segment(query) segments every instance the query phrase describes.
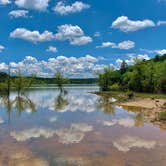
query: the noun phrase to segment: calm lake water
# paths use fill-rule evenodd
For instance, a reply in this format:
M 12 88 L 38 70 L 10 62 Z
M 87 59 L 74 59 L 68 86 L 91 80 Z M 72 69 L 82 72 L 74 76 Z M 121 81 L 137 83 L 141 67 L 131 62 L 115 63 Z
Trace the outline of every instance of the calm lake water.
M 98 90 L 98 87 L 88 86 L 81 86 L 77 87 L 66 87 L 67 92 L 64 94 L 60 94 L 57 88 L 36 88 L 31 90 L 24 96 L 18 97 L 15 93 L 11 93 L 10 100 L 6 98 L 0 98 L 0 166 L 166 166 L 166 131 L 150 123 L 145 123 L 141 111 L 127 110 L 114 104 L 115 99 L 111 98 L 102 97 L 89 93 Z

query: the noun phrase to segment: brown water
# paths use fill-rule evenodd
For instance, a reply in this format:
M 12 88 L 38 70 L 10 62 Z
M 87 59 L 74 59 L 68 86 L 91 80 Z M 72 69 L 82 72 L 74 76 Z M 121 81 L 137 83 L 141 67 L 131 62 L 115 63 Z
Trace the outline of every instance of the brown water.
M 126 110 L 114 104 L 109 104 L 115 100 L 111 98 L 110 99 L 97 96 L 88 92 L 99 90 L 97 87 L 81 87 L 67 87 L 66 89 L 68 93 L 60 95 L 58 90 L 55 88 L 37 88 L 30 91 L 25 96 L 17 97 L 15 93 L 11 93 L 10 100 L 6 98 L 0 98 L 0 166 L 166 166 L 166 131 L 149 123 L 145 123 L 141 112 L 130 109 Z

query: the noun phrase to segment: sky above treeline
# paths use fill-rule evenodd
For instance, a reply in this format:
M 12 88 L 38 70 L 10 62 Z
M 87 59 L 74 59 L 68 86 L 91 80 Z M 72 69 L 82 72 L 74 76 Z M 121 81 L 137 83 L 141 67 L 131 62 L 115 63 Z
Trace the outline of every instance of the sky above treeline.
M 166 0 L 82 0 L 78 1 L 72 0 L 0 0 L 0 71 L 7 71 L 9 63 L 13 74 L 16 70 L 20 69 L 23 74 L 26 75 L 36 74 L 41 77 L 52 77 L 56 71 L 62 72 L 65 76 L 75 78 L 84 78 L 95 77 L 95 72 L 101 70 L 107 66 L 119 67 L 122 61 L 125 60 L 130 65 L 134 63 L 134 58 L 145 59 L 149 59 L 158 54 L 159 55 L 166 53 L 166 44 L 165 40 L 166 36 Z

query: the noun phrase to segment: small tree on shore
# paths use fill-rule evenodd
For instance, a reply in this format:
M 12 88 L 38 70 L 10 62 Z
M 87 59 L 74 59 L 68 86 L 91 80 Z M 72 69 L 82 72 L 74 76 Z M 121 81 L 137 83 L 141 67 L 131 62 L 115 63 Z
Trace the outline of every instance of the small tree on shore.
M 108 67 L 109 68 L 105 68 L 103 73 L 98 73 L 98 84 L 102 92 L 103 91 L 109 91 L 109 88 L 111 84 L 111 81 L 112 69 Z
M 69 79 L 65 78 L 64 77 L 60 72 L 57 72 L 55 75 L 55 82 L 57 85 L 61 93 L 62 91 L 63 93 L 64 88 L 63 90 L 64 84 L 68 84 L 69 83 Z
M 29 77 L 30 78 L 25 77 L 22 75 L 20 70 L 18 70 L 16 77 L 13 82 L 13 86 L 17 92 L 18 96 L 20 96 L 22 94 L 32 86 L 33 80 L 35 76 Z

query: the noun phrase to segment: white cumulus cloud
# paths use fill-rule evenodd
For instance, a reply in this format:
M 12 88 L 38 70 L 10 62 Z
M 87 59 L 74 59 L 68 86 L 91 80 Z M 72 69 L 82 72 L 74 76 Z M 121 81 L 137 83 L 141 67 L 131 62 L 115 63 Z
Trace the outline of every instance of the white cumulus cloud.
M 102 71 L 104 67 L 107 67 L 105 65 L 101 64 L 98 63 L 99 59 L 90 55 L 86 55 L 78 58 L 74 57 L 58 56 L 54 58 L 50 58 L 47 60 L 38 60 L 34 57 L 30 56 L 26 56 L 22 61 L 15 63 L 17 62 L 11 62 L 10 65 L 11 69 L 11 73 L 14 74 L 19 69 L 20 69 L 23 75 L 28 75 L 37 74 L 37 76 L 42 77 L 52 77 L 58 71 L 62 73 L 67 77 L 74 78 L 88 78 L 95 77 L 95 72 L 98 71 Z M 8 65 L 4 63 L 0 63 L 0 69 L 7 72 Z
M 117 48 L 127 50 L 135 47 L 135 43 L 132 41 L 128 41 L 130 40 L 121 42 L 116 46 L 114 47 Z
M 25 10 L 13 10 L 9 12 L 9 16 L 13 18 L 19 18 L 20 17 L 27 18 L 28 16 L 29 11 Z
M 55 35 L 55 38 L 58 40 L 62 41 L 69 40 L 70 44 L 73 45 L 84 45 L 88 43 L 92 42 L 92 38 L 88 36 L 85 36 L 84 32 L 80 27 L 76 25 L 74 26 L 70 24 L 66 24 L 64 25 L 58 26 L 58 31 Z
M 114 47 L 116 44 L 112 42 L 103 42 L 100 46 L 96 46 L 96 48 L 101 48 Z
M 127 32 L 131 32 L 143 29 L 149 27 L 154 27 L 155 25 L 155 24 L 152 20 L 148 20 L 148 19 L 140 21 L 141 20 L 131 20 L 126 16 L 120 16 L 122 17 L 118 17 L 112 24 L 112 28 L 122 30 L 120 31 Z
M 10 37 L 13 38 L 23 39 L 24 40 L 35 43 L 40 42 L 51 41 L 54 37 L 53 33 L 48 31 L 43 31 L 45 32 L 41 33 L 38 31 L 32 31 L 25 28 L 18 28 L 16 29 L 10 33 Z
M 74 13 L 81 12 L 82 10 L 90 8 L 90 5 L 88 4 L 86 4 L 80 1 L 77 1 L 70 5 L 64 5 L 66 4 L 62 1 L 58 2 L 57 4 L 53 9 L 55 12 L 61 15 L 66 15 Z
M 140 61 L 144 60 L 148 60 L 151 58 L 146 54 L 132 54 L 130 55 L 129 53 L 129 59 L 126 59 L 125 61 L 128 65 L 132 65 L 136 63 L 136 60 L 140 60 Z M 123 61 L 122 59 L 118 58 L 116 61 L 117 66 L 119 66 L 120 67 Z
M 117 43 L 111 42 L 103 42 L 100 46 L 96 46 L 96 48 L 104 48 L 109 47 L 121 49 L 126 50 L 128 50 L 135 47 L 135 43 L 133 41 L 127 40 L 129 41 L 125 41 L 115 44 Z
M 50 52 L 54 52 L 54 53 L 58 52 L 57 48 L 54 46 L 49 46 L 46 51 Z
M 152 53 L 159 54 L 157 55 L 162 55 L 166 54 L 166 49 L 158 49 L 154 50 L 144 49 L 141 48 L 140 50 L 151 54 Z
M 47 8 L 49 4 L 49 0 L 16 0 L 15 3 L 18 7 L 24 8 L 27 9 L 31 9 L 41 11 L 45 11 Z

